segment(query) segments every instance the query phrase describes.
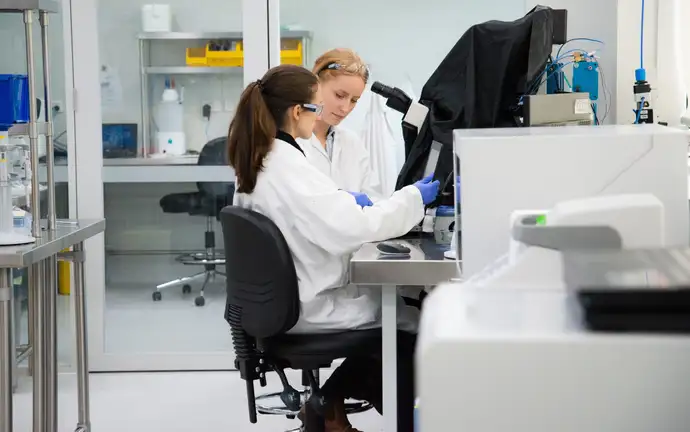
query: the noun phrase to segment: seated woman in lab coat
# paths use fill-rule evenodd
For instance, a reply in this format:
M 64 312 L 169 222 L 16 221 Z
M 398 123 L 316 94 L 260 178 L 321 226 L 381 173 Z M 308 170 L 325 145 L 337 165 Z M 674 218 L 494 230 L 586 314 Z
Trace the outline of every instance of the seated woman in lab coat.
M 295 138 L 308 138 L 322 109 L 322 98 L 317 77 L 311 72 L 298 66 L 282 65 L 268 71 L 264 77 L 249 85 L 242 94 L 231 125 L 228 141 L 230 163 L 237 173 L 234 205 L 259 212 L 270 218 L 282 232 L 292 253 L 298 279 L 301 308 L 300 318 L 291 332 L 314 333 L 373 328 L 380 326 L 380 293 L 348 284 L 347 270 L 349 255 L 365 243 L 383 240 L 404 234 L 421 221 L 424 215 L 424 205 L 436 199 L 438 184 L 429 178 L 395 192 L 391 197 L 368 207 L 360 207 L 352 195 L 342 190 L 308 161 Z M 322 388 L 329 402 L 328 431 L 345 431 L 350 427 L 344 412 L 344 398 L 353 397 L 368 400 L 381 409 L 380 359 L 373 352 L 371 360 L 347 359 Z M 412 430 L 413 378 L 413 337 L 401 336 L 411 342 L 398 344 L 405 353 L 399 353 L 399 403 L 405 408 L 399 411 L 401 430 Z M 412 308 L 401 308 L 400 328 L 415 332 L 417 317 Z

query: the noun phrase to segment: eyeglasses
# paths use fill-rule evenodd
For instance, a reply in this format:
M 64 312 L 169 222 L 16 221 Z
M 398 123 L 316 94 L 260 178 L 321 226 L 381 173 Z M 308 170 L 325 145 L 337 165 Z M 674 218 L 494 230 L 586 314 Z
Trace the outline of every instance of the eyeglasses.
M 320 105 L 308 103 L 306 104 L 302 104 L 302 107 L 307 110 L 313 112 L 318 116 L 322 114 L 323 109 L 323 105 Z

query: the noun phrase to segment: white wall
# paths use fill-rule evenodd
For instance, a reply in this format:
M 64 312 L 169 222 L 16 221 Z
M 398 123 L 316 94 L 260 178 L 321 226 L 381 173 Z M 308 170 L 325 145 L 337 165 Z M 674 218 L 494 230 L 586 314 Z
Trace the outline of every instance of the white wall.
M 687 42 L 690 38 L 690 3 L 686 0 L 678 0 L 680 11 L 679 15 L 659 14 L 659 6 L 667 7 L 673 0 L 646 0 L 644 66 L 647 72 L 647 79 L 652 86 L 655 114 L 658 121 L 666 121 L 672 124 L 677 123 L 677 98 L 683 99 L 682 95 L 690 86 L 690 46 Z M 617 92 L 617 102 L 620 108 L 618 115 L 618 123 L 632 123 L 634 119 L 633 109 L 635 105 L 633 93 L 633 86 L 635 81 L 634 72 L 640 65 L 640 34 L 641 0 L 618 0 L 618 63 L 617 67 L 619 78 Z M 658 29 L 665 31 L 672 25 L 674 18 L 678 18 L 680 44 L 678 55 L 671 51 L 671 45 L 666 39 L 659 39 Z M 681 82 L 677 84 L 673 78 L 673 59 L 679 59 L 680 76 Z

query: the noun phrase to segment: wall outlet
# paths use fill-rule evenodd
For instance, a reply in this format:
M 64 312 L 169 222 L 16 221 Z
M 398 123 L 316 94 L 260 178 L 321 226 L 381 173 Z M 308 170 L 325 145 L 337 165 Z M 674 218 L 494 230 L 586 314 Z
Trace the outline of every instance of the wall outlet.
M 52 105 L 51 107 L 53 114 L 62 113 L 64 113 L 64 107 L 63 102 L 58 100 L 59 101 L 52 101 Z

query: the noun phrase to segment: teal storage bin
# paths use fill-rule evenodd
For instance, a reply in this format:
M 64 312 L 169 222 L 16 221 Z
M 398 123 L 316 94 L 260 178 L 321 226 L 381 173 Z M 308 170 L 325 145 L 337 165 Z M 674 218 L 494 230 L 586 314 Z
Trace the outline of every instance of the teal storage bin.
M 18 123 L 27 123 L 29 120 L 29 101 L 28 78 L 26 75 L 20 75 L 0 74 L 0 125 L 10 125 Z

